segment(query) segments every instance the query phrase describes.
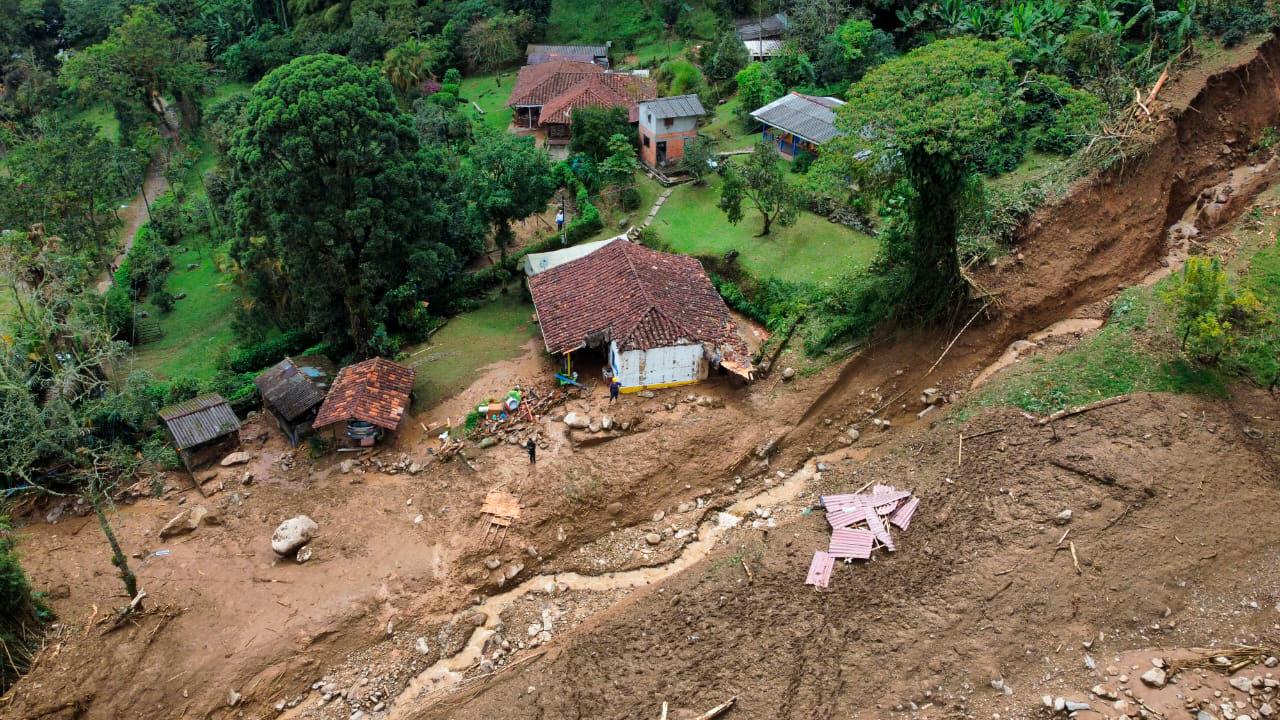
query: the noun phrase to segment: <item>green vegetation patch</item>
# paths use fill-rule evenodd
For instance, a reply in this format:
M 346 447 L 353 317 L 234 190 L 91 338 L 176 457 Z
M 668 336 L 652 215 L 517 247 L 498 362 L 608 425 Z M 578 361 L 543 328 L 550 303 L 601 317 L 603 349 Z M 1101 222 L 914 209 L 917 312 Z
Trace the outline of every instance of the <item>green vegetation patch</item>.
M 70 119 L 74 122 L 82 122 L 87 123 L 98 128 L 101 136 L 113 142 L 120 142 L 120 123 L 114 112 L 109 105 L 104 102 L 98 102 L 72 115 Z
M 460 84 L 462 102 L 467 103 L 469 116 L 487 126 L 504 131 L 512 122 L 513 111 L 505 106 L 518 73 L 514 71 L 504 72 L 495 82 L 495 74 L 480 75 L 464 78 Z M 483 114 L 477 112 L 473 103 L 483 109 Z
M 1055 357 L 1031 357 L 1014 368 L 1011 375 L 996 380 L 981 390 L 975 401 L 980 405 L 1013 405 L 1029 412 L 1045 414 L 1067 407 L 1134 392 L 1164 392 L 1199 393 L 1221 396 L 1226 394 L 1225 380 L 1218 372 L 1192 363 L 1180 357 L 1171 338 L 1171 315 L 1152 288 L 1133 288 L 1123 293 L 1114 303 L 1111 318 L 1102 329 L 1073 348 Z
M 871 237 L 807 212 L 801 212 L 795 224 L 785 227 L 775 225 L 768 236 L 756 237 L 760 224 L 759 213 L 748 212 L 741 223 L 732 226 L 718 207 L 722 179 L 713 175 L 705 186 L 681 185 L 667 200 L 653 223 L 661 238 L 675 250 L 682 253 L 722 255 L 735 249 L 743 266 L 757 276 L 823 284 L 869 264 L 877 252 L 877 242 Z
M 215 260 L 221 251 L 208 245 L 193 243 L 181 250 L 173 249 L 173 271 L 168 275 L 166 290 L 175 296 L 186 292 L 186 298 L 177 301 L 172 311 L 165 314 L 149 304 L 141 306 L 158 320 L 163 336 L 157 341 L 136 347 L 135 361 L 138 368 L 150 370 L 160 377 L 169 379 L 187 377 L 204 380 L 218 372 L 216 364 L 219 354 L 236 344 L 231 322 L 241 295 L 228 276 L 219 269 Z M 196 270 L 186 270 L 190 263 L 198 263 Z
M 416 403 L 419 408 L 430 408 L 463 390 L 477 378 L 480 368 L 493 363 L 518 357 L 529 340 L 537 336 L 537 330 L 531 319 L 534 308 L 519 292 L 507 292 L 471 311 L 454 317 L 426 343 L 406 349 L 406 363 L 415 367 L 417 372 L 415 384 Z

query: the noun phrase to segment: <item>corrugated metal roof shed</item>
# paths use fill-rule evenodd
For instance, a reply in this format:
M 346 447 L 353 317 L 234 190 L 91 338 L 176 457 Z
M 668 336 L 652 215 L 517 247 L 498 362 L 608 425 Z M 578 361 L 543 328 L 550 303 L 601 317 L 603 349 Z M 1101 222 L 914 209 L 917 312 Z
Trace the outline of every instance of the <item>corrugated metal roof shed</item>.
M 752 112 L 751 116 L 762 123 L 795 135 L 819 145 L 843 134 L 835 126 L 835 108 L 845 104 L 837 98 L 810 96 L 793 92 Z
M 607 56 L 609 52 L 609 47 L 605 45 L 561 45 L 529 44 L 526 49 L 526 56 L 537 55 L 568 56 L 584 56 L 588 57 Z
M 695 93 L 683 95 L 660 98 L 639 103 L 641 111 L 652 115 L 656 119 L 662 119 L 680 117 L 701 116 L 705 115 L 706 111 Z
M 780 54 L 783 47 L 783 41 L 775 39 L 763 39 L 748 39 L 742 41 L 747 50 L 749 55 L 756 57 L 760 56 L 771 57 Z
M 254 382 L 266 403 L 280 413 L 286 421 L 291 422 L 321 403 L 325 395 L 295 364 L 290 358 L 286 358 L 278 364 L 259 375 Z
M 226 400 L 217 394 L 210 394 L 161 409 L 159 414 L 173 438 L 177 450 L 185 450 L 238 431 L 240 427 L 239 420 Z
M 785 12 L 780 12 L 759 19 L 751 18 L 741 18 L 735 21 L 739 37 L 743 39 L 774 38 L 780 37 L 789 26 L 789 20 Z

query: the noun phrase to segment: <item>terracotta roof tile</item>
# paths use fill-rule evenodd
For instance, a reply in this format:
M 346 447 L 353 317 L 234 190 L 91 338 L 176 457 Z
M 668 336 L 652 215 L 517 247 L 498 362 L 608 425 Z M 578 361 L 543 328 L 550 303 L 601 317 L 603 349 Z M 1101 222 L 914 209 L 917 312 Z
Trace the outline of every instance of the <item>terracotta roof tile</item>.
M 602 74 L 606 71 L 601 67 L 592 63 L 579 62 L 564 60 L 555 60 L 550 62 L 524 66 L 520 69 L 506 107 L 533 105 L 540 106 L 567 90 L 590 75 Z
M 382 358 L 373 358 L 345 367 L 339 372 L 328 393 L 312 426 L 318 428 L 353 419 L 368 422 L 388 430 L 395 430 L 408 409 L 415 376 L 414 370 Z
M 591 344 L 617 341 L 621 349 L 644 349 L 681 344 L 705 343 L 726 357 L 746 362 L 747 351 L 727 308 L 697 260 L 686 256 L 658 252 L 619 238 L 585 256 L 528 278 L 546 347 L 550 352 L 563 353 Z

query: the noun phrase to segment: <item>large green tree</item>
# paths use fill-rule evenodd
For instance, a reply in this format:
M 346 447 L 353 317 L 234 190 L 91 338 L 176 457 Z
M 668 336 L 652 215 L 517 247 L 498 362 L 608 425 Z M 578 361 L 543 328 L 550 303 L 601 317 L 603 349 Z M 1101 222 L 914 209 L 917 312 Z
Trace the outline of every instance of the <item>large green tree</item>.
M 401 111 L 386 80 L 374 69 L 359 67 L 343 57 L 322 54 L 300 57 L 270 73 L 252 89 L 228 151 L 231 192 L 228 202 L 239 233 L 232 252 L 252 277 L 251 290 L 288 325 L 301 326 L 364 355 L 393 351 L 400 331 L 413 331 L 422 318 L 422 303 L 441 291 L 463 262 L 481 249 L 482 227 L 465 204 L 467 193 L 456 160 L 439 147 L 421 147 L 411 117 Z
M 138 158 L 100 136 L 96 129 L 83 123 L 62 123 L 47 117 L 39 122 L 33 134 L 15 146 L 5 160 L 9 171 L 0 178 L 0 227 L 25 229 L 40 223 L 48 233 L 63 238 L 62 250 L 68 254 L 88 251 L 100 268 L 114 252 L 113 232 L 118 222 L 113 210 L 115 199 L 135 189 L 130 180 L 141 176 L 142 168 Z
M 203 41 L 183 38 L 172 23 L 150 5 L 141 4 L 130 8 L 122 23 L 102 42 L 73 53 L 63 66 L 61 77 L 64 84 L 86 98 L 101 99 L 116 105 L 138 105 L 155 114 L 164 126 L 169 126 L 164 99 L 169 94 L 176 99 L 185 125 L 192 126 L 198 123 L 198 97 L 209 82 L 208 68 L 204 60 L 205 51 Z
M 511 223 L 545 209 L 557 186 L 549 157 L 545 151 L 535 146 L 533 138 L 515 136 L 498 130 L 488 129 L 479 134 L 469 153 L 471 176 L 469 184 L 472 189 L 475 205 L 494 229 L 495 242 L 503 258 L 513 237 Z
M 855 188 L 894 187 L 892 194 L 899 202 L 892 214 L 902 220 L 885 238 L 879 267 L 893 277 L 895 301 L 906 311 L 924 317 L 938 315 L 965 295 L 956 246 L 958 215 L 974 172 L 1010 147 L 1016 148 L 1023 106 L 1011 45 L 964 38 L 935 42 L 877 66 L 849 90 L 848 102 L 837 111 L 837 124 L 846 134 L 825 145 L 810 174 L 810 180 L 820 191 L 851 194 Z
M 724 170 L 724 179 L 719 206 L 725 213 L 730 223 L 737 224 L 743 219 L 742 205 L 744 200 L 760 213 L 762 221 L 760 236 L 768 235 L 774 223 L 784 226 L 790 225 L 797 219 L 799 210 L 798 193 L 786 180 L 781 160 L 771 144 L 762 142 L 757 144 L 741 164 L 729 163 Z

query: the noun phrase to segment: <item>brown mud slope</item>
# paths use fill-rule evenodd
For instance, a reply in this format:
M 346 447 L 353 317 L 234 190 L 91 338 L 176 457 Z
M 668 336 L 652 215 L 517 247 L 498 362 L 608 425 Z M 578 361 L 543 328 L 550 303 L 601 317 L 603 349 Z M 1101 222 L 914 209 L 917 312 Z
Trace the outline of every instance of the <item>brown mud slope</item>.
M 968 317 L 957 317 L 945 331 L 905 331 L 850 361 L 825 396 L 815 403 L 783 446 L 790 464 L 798 464 L 809 446 L 829 446 L 829 440 L 816 439 L 810 434 L 820 420 L 834 416 L 858 422 L 863 416 L 848 416 L 847 408 L 868 406 L 861 394 L 876 386 L 886 400 L 904 391 L 908 398 L 928 385 L 963 388 L 956 378 L 992 361 L 1011 343 L 1137 282 L 1157 267 L 1165 252 L 1167 230 L 1203 190 L 1226 180 L 1233 169 L 1245 164 L 1264 128 L 1280 125 L 1280 38 L 1274 37 L 1235 49 L 1181 75 L 1163 91 L 1161 117 L 1144 140 L 1146 152 L 1104 173 L 1078 180 L 1062 198 L 1038 212 L 1019 236 L 1018 255 L 1003 258 L 996 267 L 976 271 L 976 283 L 990 293 L 991 307 L 957 341 L 934 372 L 923 378 Z M 1217 223 L 1222 227 L 1248 208 L 1249 197 L 1234 197 Z M 893 418 L 902 407 L 890 403 L 881 415 Z
M 839 565 L 828 590 L 802 585 L 810 554 L 827 543 L 827 526 L 820 512 L 798 517 L 767 533 L 745 529 L 697 568 L 633 596 L 583 627 L 547 655 L 426 709 L 419 718 L 657 718 L 662 701 L 670 702 L 677 720 L 738 696 L 734 719 L 923 717 L 1036 717 L 1042 694 L 1075 695 L 1097 682 L 1085 665 L 1087 652 L 1100 668 L 1126 648 L 1275 639 L 1280 570 L 1271 559 L 1280 547 L 1280 495 L 1276 494 L 1279 421 L 1242 418 L 1266 434 L 1259 443 L 1241 433 L 1242 419 L 1226 403 L 1183 396 L 1144 396 L 1059 423 L 1056 433 L 1006 409 L 986 414 L 961 427 L 967 435 L 1003 427 L 1003 431 L 965 442 L 962 466 L 958 467 L 957 428 L 945 425 L 905 438 L 889 453 L 864 463 L 840 462 L 817 483 L 817 491 L 850 490 L 872 481 L 910 487 L 923 499 L 915 524 L 899 536 L 898 551 L 863 564 Z M 1267 406 L 1274 417 L 1274 401 L 1262 395 L 1239 401 L 1253 410 Z M 1007 697 L 989 685 L 1001 677 L 1015 692 Z M 1073 569 L 1072 543 L 1081 567 Z

